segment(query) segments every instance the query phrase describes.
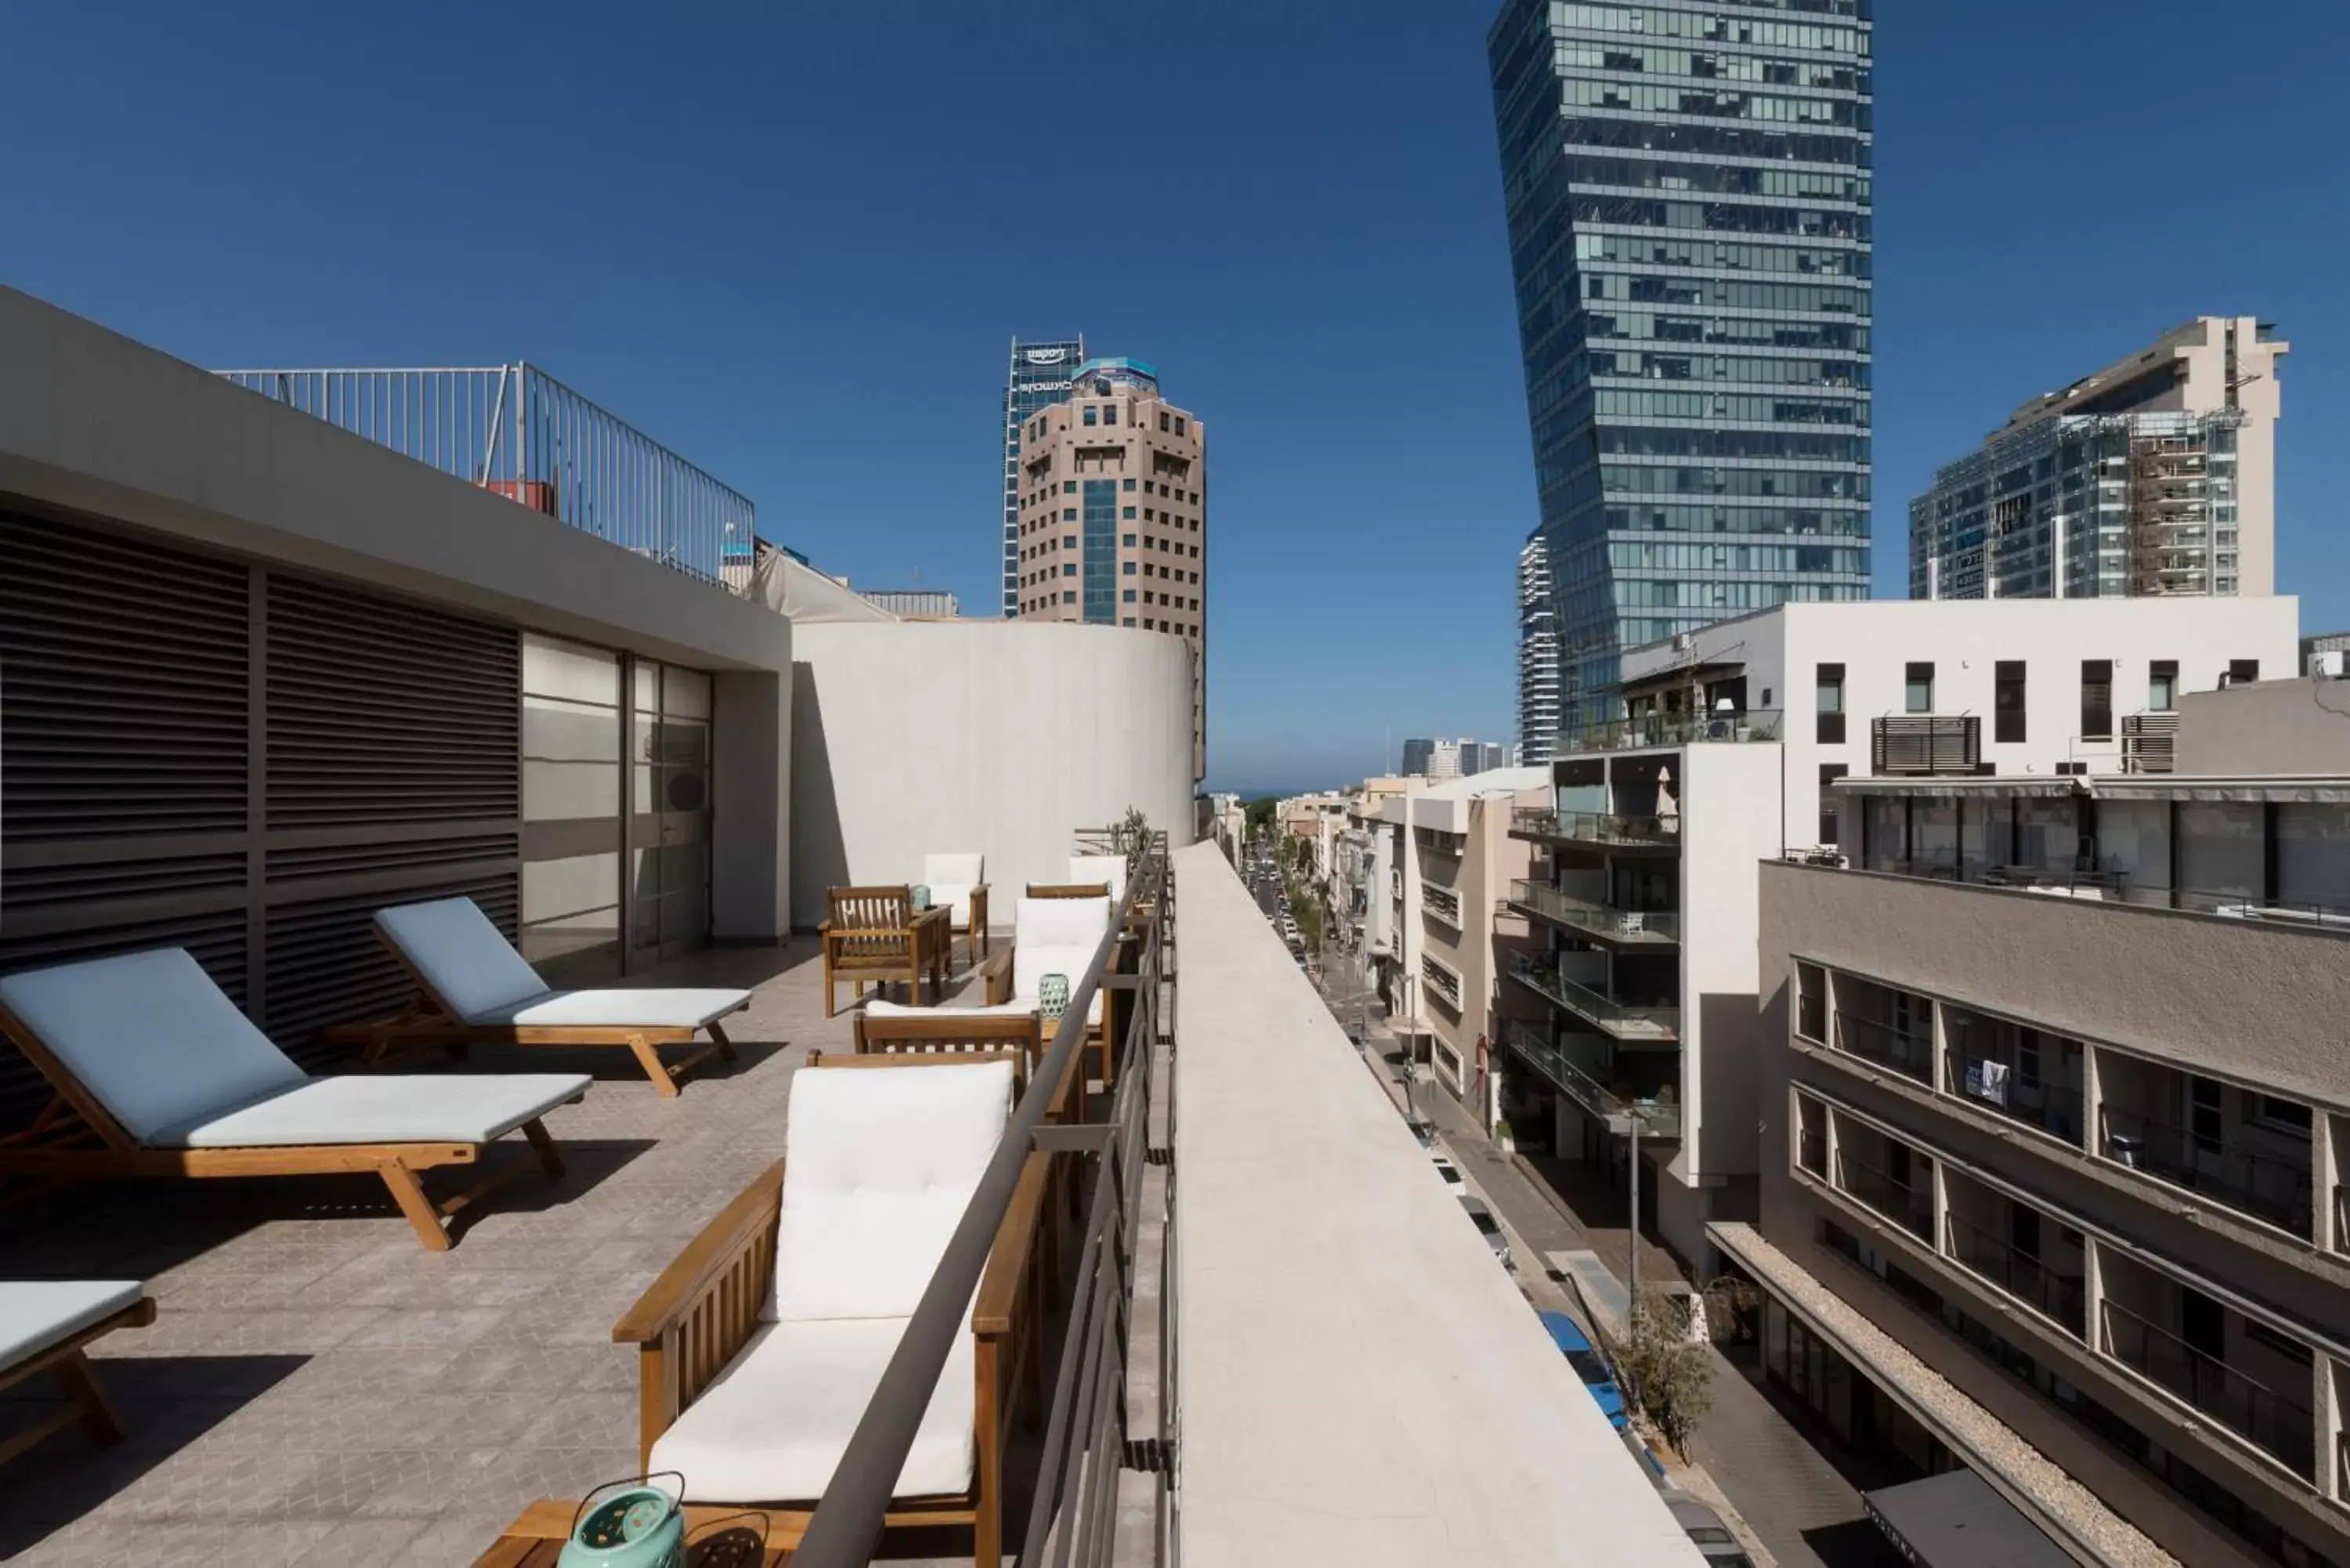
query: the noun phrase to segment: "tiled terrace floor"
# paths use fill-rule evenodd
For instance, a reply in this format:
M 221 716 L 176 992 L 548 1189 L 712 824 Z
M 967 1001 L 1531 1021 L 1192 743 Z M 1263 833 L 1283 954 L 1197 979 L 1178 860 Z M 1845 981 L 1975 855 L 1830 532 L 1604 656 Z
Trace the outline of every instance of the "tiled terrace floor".
M 571 1165 L 566 1179 L 525 1178 L 497 1191 L 448 1253 L 423 1251 L 375 1178 L 140 1183 L 51 1195 L 0 1211 L 0 1239 L 12 1276 L 145 1278 L 161 1311 L 153 1327 L 109 1335 L 93 1352 L 131 1431 L 123 1445 L 101 1449 L 72 1429 L 0 1470 L 0 1558 L 33 1564 L 470 1563 L 526 1502 L 633 1473 L 637 1463 L 634 1351 L 610 1343 L 610 1326 L 702 1223 L 782 1152 L 787 1085 L 809 1049 L 848 1050 L 849 1012 L 827 1021 L 813 943 L 783 950 L 715 950 L 649 976 L 653 982 L 755 985 L 754 1006 L 732 1031 L 743 1059 L 706 1064 L 676 1100 L 661 1100 L 622 1052 L 480 1051 L 457 1071 L 580 1070 L 599 1079 L 584 1101 L 547 1118 Z M 22 1403 L 0 1403 L 0 1428 L 30 1413 Z M 14 1393 L 46 1397 L 46 1378 Z

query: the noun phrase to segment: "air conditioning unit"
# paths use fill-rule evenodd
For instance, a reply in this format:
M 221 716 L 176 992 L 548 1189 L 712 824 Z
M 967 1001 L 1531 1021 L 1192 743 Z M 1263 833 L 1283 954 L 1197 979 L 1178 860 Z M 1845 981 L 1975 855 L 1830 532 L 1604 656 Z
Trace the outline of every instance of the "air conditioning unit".
M 2345 669 L 2345 662 L 2350 657 L 2342 649 L 2325 649 L 2312 654 L 2310 674 L 2314 679 L 2327 680 L 2343 680 L 2350 670 Z

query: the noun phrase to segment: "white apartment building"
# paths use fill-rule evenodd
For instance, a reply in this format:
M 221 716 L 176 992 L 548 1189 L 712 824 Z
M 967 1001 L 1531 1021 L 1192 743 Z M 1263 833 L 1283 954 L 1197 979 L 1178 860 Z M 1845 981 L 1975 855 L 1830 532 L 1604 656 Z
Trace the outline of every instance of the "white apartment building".
M 1619 1168 L 1635 1124 L 1656 1176 L 1642 1173 L 1657 1235 L 1704 1272 L 1711 1272 L 1704 1222 L 1752 1211 L 1756 1171 L 1757 877 L 1760 864 L 1838 842 L 1836 780 L 2167 770 L 2179 696 L 2295 669 L 2298 601 L 2289 598 L 1956 602 L 1885 601 L 1781 606 L 1625 654 L 1626 718 L 1567 734 L 1549 768 L 1551 801 L 1518 813 L 1512 832 L 1538 847 L 1525 884 L 1508 901 L 1549 939 L 1509 966 L 1513 981 L 1546 1004 L 1542 1023 L 1503 1025 L 1512 1058 L 1499 1091 L 1521 1138 L 1547 1132 L 1558 1155 Z
M 1539 805 L 1548 797 L 1548 769 L 1499 769 L 1433 784 L 1418 794 L 1389 795 L 1381 808 L 1398 854 L 1390 924 L 1395 934 L 1390 1002 L 1399 1024 L 1428 1043 L 1427 1059 L 1439 1084 L 1489 1124 L 1494 1116 L 1492 1081 L 1479 1047 L 1497 1032 L 1497 942 L 1503 952 L 1523 947 L 1529 932 L 1511 918 L 1492 913 L 1497 901 L 1523 873 L 1530 857 L 1523 842 L 1510 842 L 1514 809 Z

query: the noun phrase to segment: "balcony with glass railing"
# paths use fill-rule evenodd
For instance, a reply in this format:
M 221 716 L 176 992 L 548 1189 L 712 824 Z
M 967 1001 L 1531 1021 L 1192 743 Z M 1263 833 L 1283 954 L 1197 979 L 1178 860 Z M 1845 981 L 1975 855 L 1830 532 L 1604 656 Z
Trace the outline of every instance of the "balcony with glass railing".
M 1674 1005 L 1638 1005 L 1621 1002 L 1566 976 L 1555 961 L 1536 955 L 1513 954 L 1508 969 L 1512 977 L 1554 1003 L 1619 1040 L 1665 1043 L 1678 1040 L 1679 1009 Z
M 1680 1106 L 1663 1091 L 1646 1095 L 1626 1083 L 1606 1081 L 1608 1069 L 1596 1050 L 1551 1043 L 1541 1031 L 1518 1020 L 1505 1020 L 1502 1028 L 1504 1044 L 1583 1107 L 1621 1135 L 1636 1123 L 1643 1137 L 1675 1139 L 1682 1135 Z
M 1555 748 L 1562 753 L 1668 747 L 1697 743 L 1766 742 L 1780 740 L 1783 714 L 1779 710 L 1751 710 L 1737 711 L 1694 712 L 1683 711 L 1646 713 L 1560 730 Z
M 2100 1303 L 2100 1347 L 2106 1355 L 2248 1442 L 2305 1481 L 2314 1479 L 2314 1432 L 2313 1412 L 2306 1397 L 2274 1387 L 2182 1337 L 2179 1333 L 2107 1294 Z
M 1834 1018 L 1835 1046 L 1838 1051 L 1893 1070 L 1929 1085 L 1934 1084 L 1933 1049 L 1930 1026 L 1918 1023 L 1903 1026 L 1840 1010 Z
M 2278 1226 L 2304 1240 L 2314 1240 L 2314 1185 L 2309 1106 L 2220 1082 L 2111 1048 L 2099 1048 L 2095 1153 L 2149 1179 L 2192 1192 L 2229 1210 Z
M 1678 817 L 1522 807 L 1513 808 L 1512 836 L 1533 840 L 1638 851 L 1677 850 L 1680 844 Z
M 1835 1151 L 1836 1189 L 1856 1199 L 1861 1205 L 1900 1226 L 1930 1246 L 1936 1239 L 1929 1166 L 1914 1158 L 1906 1170 L 1899 1172 L 1855 1147 L 1845 1147 L 1846 1133 Z
M 2058 1324 L 2076 1339 L 2085 1339 L 2087 1243 L 2083 1233 L 2036 1208 L 2019 1201 L 1951 1166 L 1944 1170 L 1944 1232 L 1947 1253 L 1961 1266 L 2008 1296 Z
M 1511 883 L 1510 902 L 1527 915 L 1583 934 L 1617 944 L 1669 945 L 1680 940 L 1680 915 L 1675 911 L 1629 910 L 1575 898 L 1544 883 L 1516 878 Z

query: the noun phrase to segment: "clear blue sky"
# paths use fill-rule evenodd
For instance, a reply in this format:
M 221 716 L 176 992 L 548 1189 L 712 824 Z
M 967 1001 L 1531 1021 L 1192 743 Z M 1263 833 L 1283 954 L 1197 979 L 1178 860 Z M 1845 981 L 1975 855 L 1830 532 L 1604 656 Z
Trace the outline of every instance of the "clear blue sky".
M 863 583 L 944 585 L 983 613 L 997 603 L 999 391 L 1007 337 L 1084 330 L 1097 351 L 1146 358 L 1211 427 L 1211 779 L 1231 785 L 1330 780 L 1377 766 L 1383 734 L 1508 734 L 1513 711 L 1513 555 L 1535 516 L 1482 41 L 1494 5 L 1430 0 L 1169 5 L 623 6 L 17 6 L 0 58 L 0 279 L 201 364 L 540 363 L 754 496 L 764 531 Z M 1907 497 L 2024 398 L 2100 365 L 2199 312 L 2259 313 L 2291 339 L 2282 447 L 2280 587 L 2303 595 L 2306 628 L 2350 625 L 2345 504 L 2317 470 L 2350 425 L 2350 136 L 2341 112 L 2350 4 L 2285 0 L 2217 11 L 2189 0 L 1885 0 L 1877 33 L 1877 537 L 1879 592 L 1901 592 Z

